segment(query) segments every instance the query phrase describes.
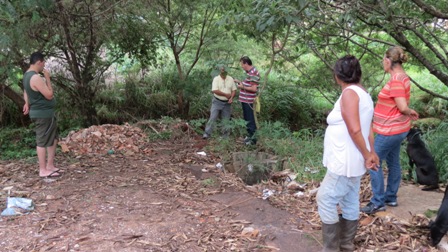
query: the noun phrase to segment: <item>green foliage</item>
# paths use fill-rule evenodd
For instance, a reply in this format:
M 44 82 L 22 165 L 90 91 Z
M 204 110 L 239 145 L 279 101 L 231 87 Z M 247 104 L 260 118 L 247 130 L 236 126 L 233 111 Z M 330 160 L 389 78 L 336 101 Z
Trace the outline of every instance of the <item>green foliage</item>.
M 128 55 L 131 60 L 139 62 L 142 67 L 155 64 L 157 60 L 157 55 L 156 51 L 158 46 L 157 42 L 159 34 L 154 30 L 157 29 L 151 25 L 153 23 L 143 22 L 140 16 L 129 13 L 123 13 L 113 23 L 112 29 L 114 36 L 111 35 L 112 43 L 108 44 L 112 55 L 113 54 L 121 63 Z
M 261 96 L 261 111 L 260 120 L 267 121 L 280 121 L 287 124 L 292 129 L 296 129 L 316 127 L 325 120 L 324 110 L 318 110 L 319 106 L 315 106 L 322 100 L 316 92 L 311 89 L 301 88 L 297 86 L 286 84 L 280 79 L 271 79 Z
M 196 132 L 201 133 L 209 115 L 213 69 L 218 64 L 229 66 L 229 75 L 242 80 L 245 75 L 238 63 L 239 56 L 248 55 L 263 76 L 273 66 L 266 86 L 261 95 L 262 111 L 258 118 L 261 125 L 259 132 L 260 147 L 286 158 L 291 166 L 309 176 L 304 167 L 312 171 L 320 165 L 322 129 L 325 124 L 325 116 L 340 93 L 340 89 L 334 82 L 331 69 L 336 59 L 346 54 L 352 54 L 360 59 L 363 71 L 363 84 L 370 92 L 374 100 L 387 79 L 383 72 L 381 60 L 387 47 L 400 42 L 413 56 L 405 68 L 416 82 L 436 95 L 447 97 L 447 62 L 445 58 L 447 34 L 439 18 L 417 6 L 414 1 L 389 1 L 386 7 L 383 1 L 360 0 L 354 1 L 310 1 L 303 0 L 207 1 L 170 1 L 169 9 L 166 1 L 151 2 L 139 1 L 74 1 L 29 0 L 25 1 L 4 1 L 0 7 L 0 47 L 9 49 L 0 51 L 0 88 L 9 87 L 18 95 L 22 96 L 20 85 L 23 71 L 27 68 L 27 58 L 32 51 L 41 50 L 61 61 L 52 74 L 56 92 L 59 125 L 63 132 L 82 127 L 86 123 L 118 123 L 168 117 L 190 119 Z M 413 87 L 411 105 L 423 117 L 432 117 L 442 120 L 446 117 L 448 109 L 447 99 L 439 98 Z M 232 133 L 229 139 L 214 138 L 220 151 L 230 152 L 239 148 L 233 139 L 245 136 L 245 127 L 240 104 L 235 101 L 233 107 L 233 121 L 218 124 L 217 128 L 227 127 Z M 20 125 L 20 99 L 13 99 L 3 91 L 0 105 L 1 127 Z M 443 139 L 443 131 L 432 121 L 419 122 L 427 131 L 427 140 L 435 143 L 434 152 L 441 167 L 441 176 L 446 177 L 443 142 L 439 142 L 435 136 Z M 111 64 L 117 67 L 120 82 L 105 85 L 103 74 Z M 436 10 L 446 10 L 446 2 L 430 0 L 424 2 Z M 160 139 L 172 138 L 172 133 L 168 131 L 151 136 Z M 2 155 L 10 149 L 17 153 L 13 145 L 5 144 L 2 136 Z
M 202 185 L 205 187 L 212 187 L 216 186 L 218 182 L 216 178 L 214 177 L 210 177 L 212 178 L 208 178 L 201 181 Z
M 163 131 L 158 134 L 157 134 L 154 132 L 149 131 L 148 134 L 148 139 L 152 141 L 157 140 L 167 140 L 171 138 L 172 134 L 172 132 L 170 131 Z
M 322 165 L 323 145 L 323 130 L 319 129 L 314 131 L 310 129 L 303 129 L 297 132 L 290 132 L 289 129 L 279 122 L 272 123 L 267 123 L 262 125 L 257 133 L 261 148 L 267 150 L 286 162 L 284 166 L 289 168 L 298 174 L 299 174 L 299 178 L 305 180 L 322 179 L 326 170 Z
M 426 217 L 431 219 L 436 216 L 437 216 L 437 214 L 438 210 L 433 210 L 429 209 L 425 211 L 424 214 Z
M 194 119 L 189 121 L 190 126 L 194 129 L 196 133 L 201 134 L 203 133 L 204 129 L 203 125 L 209 120 L 205 118 L 201 118 L 199 119 Z
M 448 182 L 448 159 L 446 158 L 448 155 L 448 149 L 446 148 L 446 144 L 448 140 L 448 134 L 447 136 L 448 128 L 448 122 L 446 121 L 442 123 L 436 128 L 429 130 L 422 136 L 426 142 L 428 148 L 434 157 L 437 168 L 439 173 L 440 181 L 444 182 Z
M 411 102 L 410 106 L 418 112 L 422 118 L 429 117 L 436 117 L 442 119 L 445 117 L 448 111 L 448 101 L 431 95 L 421 90 L 416 86 L 412 86 L 412 93 Z M 412 67 L 407 72 L 412 79 L 419 85 L 436 93 L 443 96 L 448 97 L 448 87 L 439 80 L 434 76 L 430 74 L 427 70 L 422 71 L 416 67 Z
M 18 107 L 10 100 L 0 96 L 0 126 L 3 127 L 10 127 L 17 126 L 21 125 L 20 121 L 21 121 L 23 115 L 21 111 L 19 111 Z
M 56 106 L 56 112 L 58 121 L 58 125 L 59 129 L 63 132 L 67 132 L 73 129 L 78 129 L 82 127 L 85 120 L 83 116 L 80 112 L 78 106 L 71 105 L 69 94 L 64 92 L 59 92 L 59 88 L 55 88 Z
M 221 155 L 224 162 L 232 160 L 231 153 L 242 151 L 262 151 L 270 153 L 276 156 L 278 160 L 285 162 L 283 167 L 288 168 L 300 175 L 299 179 L 303 181 L 316 180 L 322 179 L 326 171 L 322 166 L 323 142 L 323 129 L 313 131 L 311 130 L 302 130 L 298 132 L 291 132 L 285 124 L 281 122 L 262 122 L 256 136 L 258 140 L 257 146 L 246 147 L 240 139 L 244 136 L 246 123 L 242 120 L 232 120 L 233 125 L 232 132 L 234 132 L 230 138 L 224 138 L 216 137 L 211 139 L 208 148 L 212 151 Z M 235 133 L 236 127 L 240 127 L 240 131 Z M 259 165 L 254 165 L 254 168 L 263 167 Z
M 33 156 L 36 156 L 36 152 L 35 147 L 36 147 L 35 140 L 35 134 L 33 130 L 25 128 L 3 128 L 0 132 L 0 159 L 6 159 L 4 160 L 13 159 L 21 159 Z

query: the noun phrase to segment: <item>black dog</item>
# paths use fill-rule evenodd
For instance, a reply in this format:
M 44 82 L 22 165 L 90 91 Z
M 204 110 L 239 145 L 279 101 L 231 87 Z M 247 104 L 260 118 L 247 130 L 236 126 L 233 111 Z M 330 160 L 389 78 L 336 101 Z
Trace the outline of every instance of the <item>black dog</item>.
M 438 189 L 439 178 L 437 170 L 433 156 L 431 154 L 420 137 L 421 133 L 421 130 L 416 128 L 411 128 L 407 136 L 407 140 L 408 142 L 406 150 L 409 158 L 409 164 L 411 168 L 409 171 L 409 175 L 411 175 L 414 164 L 416 165 L 417 182 L 425 186 L 422 190 L 426 191 Z
M 447 232 L 448 230 L 448 186 L 447 186 L 441 205 L 438 211 L 437 216 L 434 222 L 431 222 L 429 225 L 430 229 L 431 243 L 432 246 L 436 246 Z

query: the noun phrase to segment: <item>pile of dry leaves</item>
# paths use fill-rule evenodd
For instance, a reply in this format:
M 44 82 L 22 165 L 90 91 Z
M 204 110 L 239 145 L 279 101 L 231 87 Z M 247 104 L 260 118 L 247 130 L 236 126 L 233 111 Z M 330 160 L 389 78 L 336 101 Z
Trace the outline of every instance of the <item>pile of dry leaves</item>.
M 107 153 L 112 154 L 116 152 L 122 152 L 128 155 L 131 155 L 135 153 L 148 153 L 152 150 L 144 147 L 146 142 L 147 136 L 140 128 L 132 126 L 128 124 L 121 125 L 103 124 L 105 125 L 94 126 L 76 131 L 72 131 L 64 138 L 59 143 L 63 152 L 71 152 L 77 155 L 90 153 L 99 154 L 105 154 Z

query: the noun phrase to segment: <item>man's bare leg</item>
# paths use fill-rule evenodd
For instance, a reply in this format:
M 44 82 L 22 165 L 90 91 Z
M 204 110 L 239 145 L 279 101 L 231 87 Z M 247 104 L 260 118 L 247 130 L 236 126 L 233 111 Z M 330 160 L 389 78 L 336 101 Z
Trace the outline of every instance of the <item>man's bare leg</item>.
M 46 169 L 46 148 L 37 146 L 36 148 L 39 164 L 39 176 L 43 177 L 48 176 L 51 172 Z
M 59 169 L 54 166 L 54 162 L 56 151 L 57 145 L 57 141 L 55 138 L 53 146 L 47 147 L 47 155 L 48 153 L 47 161 L 46 170 L 49 171 L 53 172 L 58 170 Z
M 47 169 L 46 154 L 51 152 L 50 150 L 53 146 L 49 147 L 36 147 L 39 163 L 39 176 L 42 177 L 46 177 L 51 175 L 51 177 L 61 176 L 60 175 L 59 173 L 52 170 Z M 53 156 L 53 161 L 51 162 L 54 162 L 54 153 Z M 55 147 L 54 150 L 56 149 Z M 48 149 L 49 151 L 46 150 Z

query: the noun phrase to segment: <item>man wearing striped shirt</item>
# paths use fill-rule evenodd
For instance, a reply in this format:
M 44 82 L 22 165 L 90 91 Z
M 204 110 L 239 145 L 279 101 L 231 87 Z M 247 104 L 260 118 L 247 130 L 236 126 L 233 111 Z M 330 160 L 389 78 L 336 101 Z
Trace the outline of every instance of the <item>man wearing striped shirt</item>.
M 255 134 L 256 130 L 256 125 L 254 109 L 254 101 L 257 95 L 258 88 L 260 80 L 260 76 L 258 70 L 253 66 L 250 58 L 246 56 L 242 56 L 240 60 L 240 65 L 247 75 L 246 79 L 241 81 L 236 79 L 234 80 L 237 84 L 237 88 L 240 89 L 239 96 L 239 100 L 242 104 L 244 120 L 248 123 L 246 126 L 248 135 L 244 140 L 245 144 L 248 145 L 256 144 L 256 138 Z

